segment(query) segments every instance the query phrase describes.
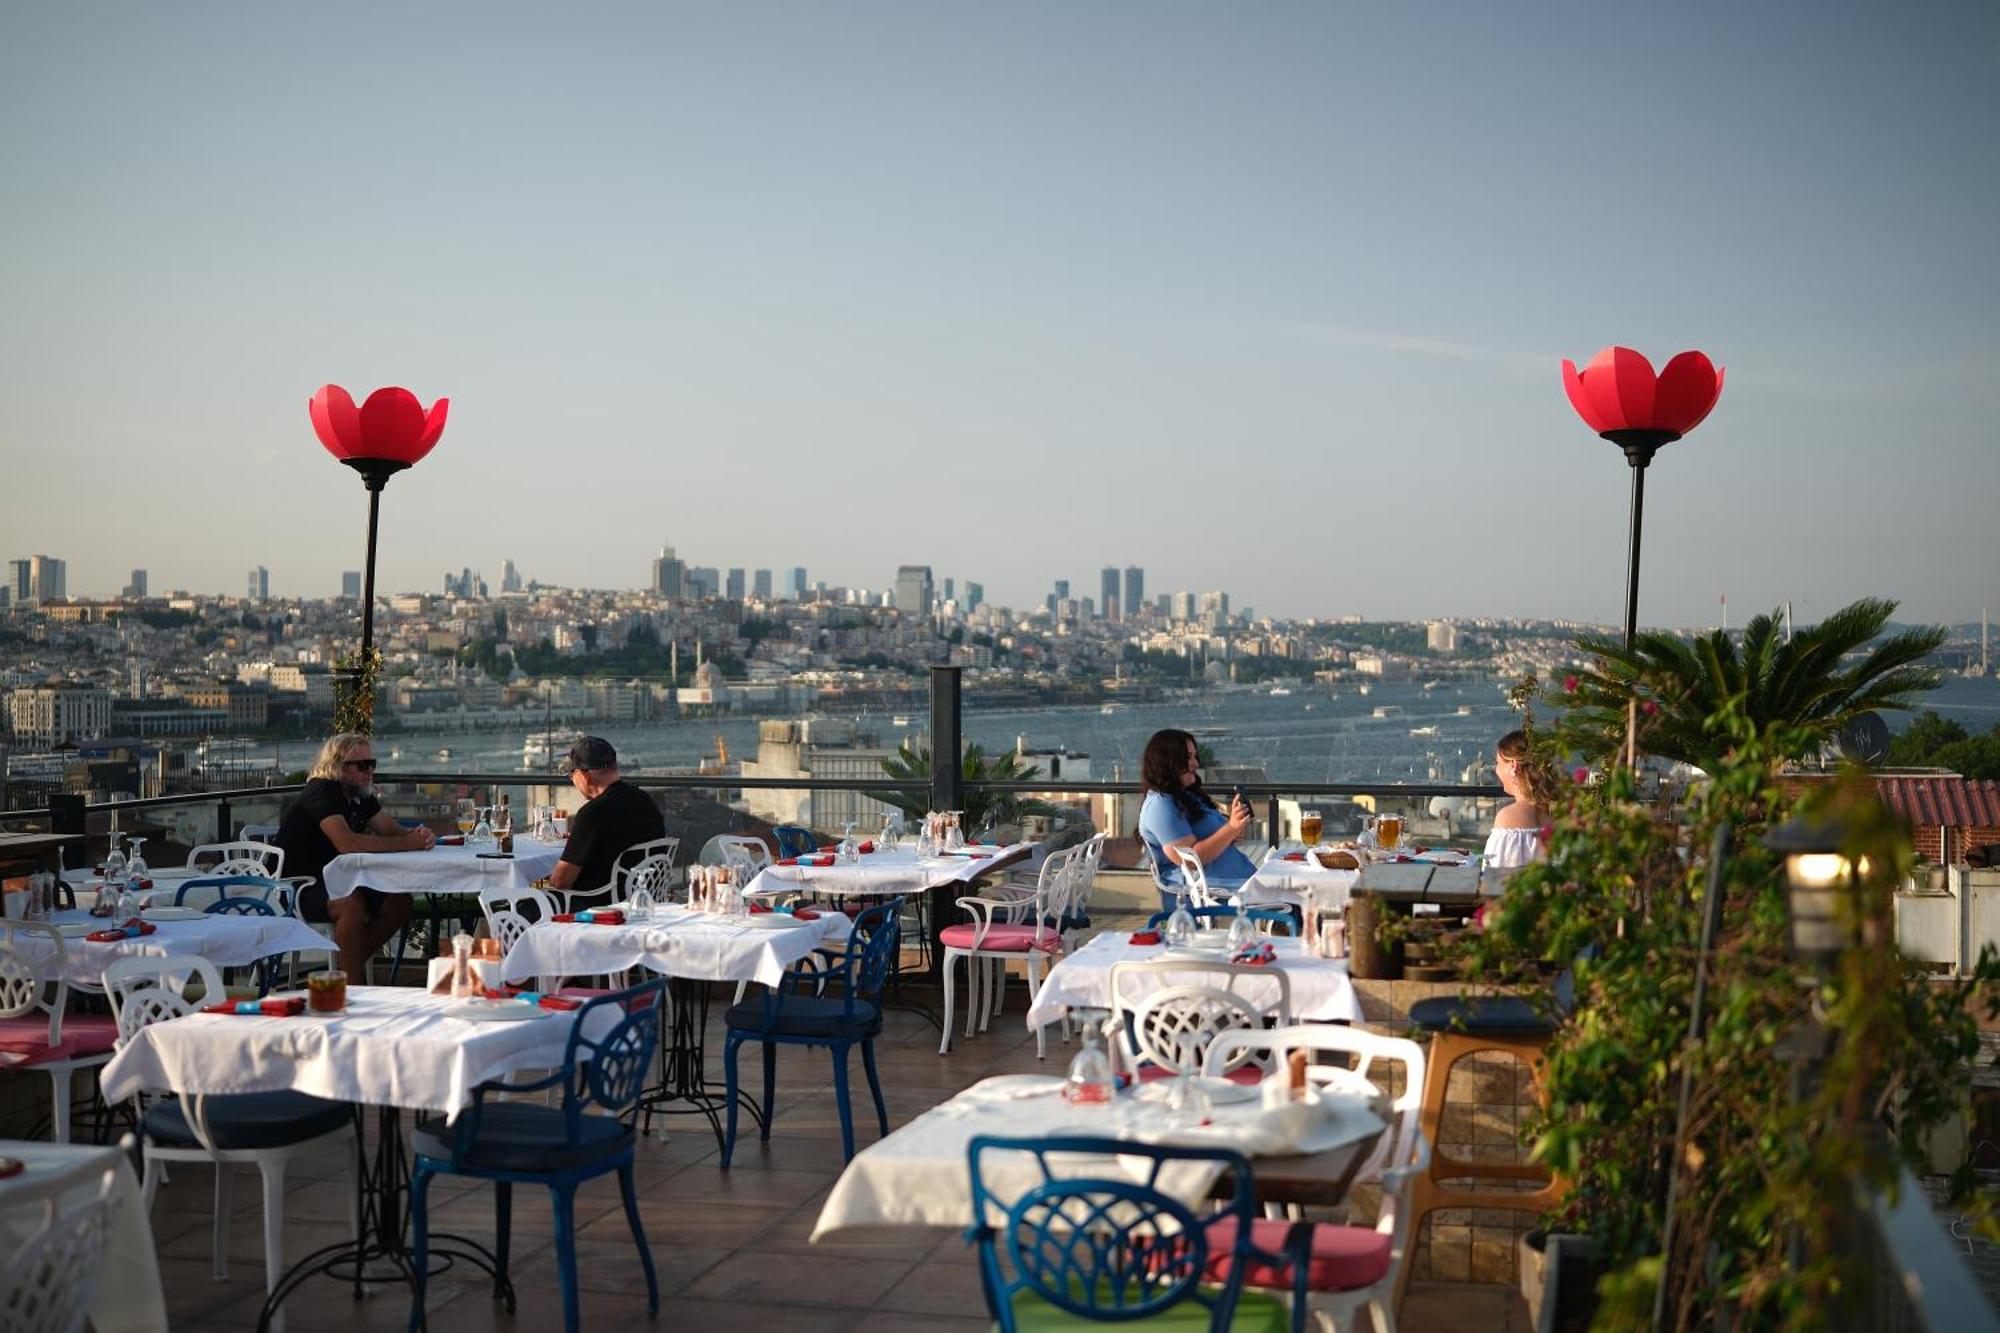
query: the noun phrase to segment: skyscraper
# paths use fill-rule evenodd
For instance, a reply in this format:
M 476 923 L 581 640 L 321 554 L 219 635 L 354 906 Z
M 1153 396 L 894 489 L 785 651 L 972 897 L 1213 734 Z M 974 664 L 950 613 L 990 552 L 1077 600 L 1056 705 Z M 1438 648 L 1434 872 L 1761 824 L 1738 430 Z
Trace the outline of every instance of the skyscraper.
M 349 570 L 342 573 L 341 596 L 346 599 L 359 600 L 363 594 L 362 575 L 360 571 Z
M 66 562 L 43 554 L 9 561 L 8 585 L 16 604 L 28 601 L 47 602 L 66 598 Z
M 1053 595 L 1058 603 L 1065 601 L 1070 597 L 1070 581 L 1058 579 L 1053 582 Z
M 663 545 L 661 555 L 652 562 L 652 591 L 660 596 L 674 599 L 683 598 L 686 594 L 684 562 L 677 558 L 671 545 Z
M 984 600 L 983 584 L 967 581 L 965 592 L 965 609 L 969 612 L 977 608 Z
M 766 602 L 772 601 L 773 585 L 772 571 L 766 567 L 755 570 L 753 577 L 752 596 L 758 600 Z
M 510 557 L 502 561 L 501 572 L 501 592 L 506 593 L 522 591 L 523 582 L 514 561 Z
M 269 600 L 269 573 L 267 568 L 261 565 L 251 569 L 248 573 L 246 595 L 249 600 Z
M 1143 614 L 1145 608 L 1144 573 L 1142 567 L 1126 567 L 1124 575 L 1123 597 L 1121 602 L 1125 615 L 1129 617 Z
M 127 598 L 145 598 L 148 594 L 148 574 L 146 569 L 136 568 L 131 571 L 131 577 L 130 581 L 123 591 L 123 596 Z
M 727 571 L 725 596 L 728 600 L 740 602 L 744 599 L 746 587 L 746 572 L 742 567 L 732 567 Z
M 805 567 L 793 567 L 787 577 L 786 596 L 797 601 L 806 601 L 808 592 L 807 571 Z
M 955 582 L 952 577 L 948 576 L 942 580 L 942 601 L 952 601 L 955 597 Z
M 698 567 L 685 570 L 684 583 L 687 597 L 692 600 L 710 600 L 719 596 L 721 591 L 721 573 L 716 567 Z
M 1104 619 L 1116 621 L 1120 619 L 1120 577 L 1118 569 L 1114 567 L 1105 567 L 1101 570 L 1099 606 Z
M 903 565 L 898 568 L 895 589 L 895 607 L 904 614 L 927 615 L 931 613 L 933 597 L 932 568 L 926 565 Z
M 33 588 L 32 565 L 29 559 L 15 559 L 8 562 L 8 576 L 7 583 L 12 599 L 15 603 L 25 602 L 32 599 L 34 595 Z

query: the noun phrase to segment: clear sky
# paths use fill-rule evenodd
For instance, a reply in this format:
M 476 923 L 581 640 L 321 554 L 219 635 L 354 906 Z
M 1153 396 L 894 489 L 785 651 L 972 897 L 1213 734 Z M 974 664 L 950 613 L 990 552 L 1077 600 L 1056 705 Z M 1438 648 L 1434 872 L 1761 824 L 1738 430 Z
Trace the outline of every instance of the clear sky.
M 985 583 L 990 599 L 1031 605 L 1056 577 L 1093 596 L 1101 565 L 1144 565 L 1150 592 L 1222 587 L 1263 613 L 1620 617 L 1629 473 L 1566 405 L 1557 366 L 1619 341 L 1656 359 L 1698 346 L 1729 369 L 1717 412 L 1650 472 L 1642 620 L 1707 624 L 1726 590 L 1733 621 L 1790 598 L 1804 620 L 1868 593 L 1902 598 L 1906 619 L 1966 619 L 2000 600 L 2000 258 L 2000 4 L 753 3 L 679 4 L 8 4 L 0 5 L 0 424 L 5 552 L 65 556 L 73 595 L 111 594 L 141 565 L 154 587 L 241 593 L 248 566 L 268 565 L 276 595 L 329 596 L 362 558 L 364 491 L 312 436 L 305 402 L 323 381 L 453 399 L 443 443 L 385 493 L 381 586 L 431 589 L 460 565 L 588 587 L 640 586 L 662 541 L 696 564 L 808 568 L 814 580 L 887 588 L 902 561 Z

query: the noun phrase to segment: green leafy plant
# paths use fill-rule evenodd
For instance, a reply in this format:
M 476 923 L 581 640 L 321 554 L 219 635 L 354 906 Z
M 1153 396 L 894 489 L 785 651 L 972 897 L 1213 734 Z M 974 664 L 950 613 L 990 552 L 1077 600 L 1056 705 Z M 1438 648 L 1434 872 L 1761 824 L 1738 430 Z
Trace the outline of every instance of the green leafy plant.
M 999 824 L 1016 822 L 1023 816 L 1054 813 L 1046 802 L 1029 799 L 1019 792 L 975 790 L 967 790 L 963 796 L 964 816 L 969 832 Z M 963 747 L 960 777 L 967 783 L 1029 781 L 1036 775 L 1012 751 L 990 756 L 975 742 Z M 932 774 L 932 756 L 928 746 L 901 745 L 896 758 L 882 761 L 883 770 L 892 778 L 928 788 Z M 916 820 L 929 812 L 928 795 L 899 790 L 879 797 Z
M 1666 1273 L 1676 1328 L 1705 1328 L 1726 1317 L 1747 1328 L 1814 1328 L 1872 1278 L 1834 1235 L 1859 1186 L 1886 1187 L 1901 1162 L 1918 1163 L 1927 1132 L 1963 1105 L 1977 1036 L 1968 998 L 1994 995 L 2000 966 L 1989 951 L 1968 979 L 1939 986 L 1893 948 L 1893 888 L 1913 862 L 1908 835 L 1863 782 L 1823 784 L 1811 808 L 1846 824 L 1849 856 L 1872 867 L 1849 904 L 1858 944 L 1823 978 L 1791 956 L 1783 868 L 1761 836 L 1798 806 L 1779 779 L 1785 757 L 1809 744 L 1815 728 L 1769 723 L 1730 698 L 1700 728 L 1716 741 L 1710 776 L 1677 810 L 1641 803 L 1631 771 L 1616 767 L 1598 788 L 1576 787 L 1555 819 L 1547 861 L 1516 872 L 1483 933 L 1469 939 L 1462 962 L 1476 980 L 1519 980 L 1549 960 L 1574 961 L 1575 1004 L 1559 1017 L 1542 1069 L 1546 1108 L 1526 1126 L 1534 1155 L 1568 1182 L 1568 1195 L 1546 1225 L 1591 1236 L 1605 1265 L 1596 1328 L 1645 1327 L 1661 1273 Z M 1709 954 L 1708 1023 L 1699 1043 L 1687 1038 L 1704 900 L 1713 877 L 1723 896 L 1722 929 Z M 1834 1039 L 1817 1078 L 1802 1078 L 1801 1034 L 1824 1031 Z M 1682 1071 L 1692 1074 L 1684 1153 L 1673 1159 Z M 1668 1175 L 1678 1169 L 1673 1253 L 1662 1256 Z M 1959 1200 L 1970 1202 L 1969 1168 L 1955 1180 Z
M 1648 753 L 1713 771 L 1742 731 L 1717 726 L 1726 706 L 1757 736 L 1786 735 L 1783 758 L 1804 756 L 1863 711 L 1908 708 L 1917 695 L 1938 685 L 1938 673 L 1919 664 L 1948 637 L 1943 628 L 1909 630 L 1881 638 L 1897 603 L 1881 599 L 1862 599 L 1786 639 L 1777 615 L 1757 615 L 1743 630 L 1740 643 L 1722 630 L 1690 640 L 1660 632 L 1640 634 L 1630 650 L 1617 640 L 1584 635 L 1575 642 L 1597 660 L 1568 678 L 1547 697 L 1564 711 L 1561 730 L 1566 743 L 1593 759 L 1622 752 L 1632 709 L 1637 707 Z

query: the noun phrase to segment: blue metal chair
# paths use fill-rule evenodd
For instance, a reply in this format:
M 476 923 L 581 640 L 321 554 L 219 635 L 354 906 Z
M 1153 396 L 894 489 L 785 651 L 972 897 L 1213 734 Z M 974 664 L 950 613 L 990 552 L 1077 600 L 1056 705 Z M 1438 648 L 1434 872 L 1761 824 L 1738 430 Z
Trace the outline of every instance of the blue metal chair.
M 457 1174 L 495 1182 L 495 1296 L 511 1293 L 508 1272 L 512 1185 L 516 1183 L 546 1186 L 553 1194 L 555 1240 L 566 1331 L 576 1333 L 580 1324 L 573 1196 L 580 1183 L 616 1169 L 627 1216 L 648 1285 L 649 1315 L 657 1316 L 659 1287 L 637 1206 L 634 1171 L 635 1130 L 618 1115 L 641 1098 L 665 1005 L 665 978 L 658 978 L 589 1001 L 576 1013 L 561 1067 L 544 1078 L 521 1084 L 490 1083 L 475 1090 L 472 1104 L 453 1122 L 441 1117 L 418 1121 L 415 1131 L 410 1196 L 414 1294 L 409 1326 L 412 1333 L 423 1327 L 428 1255 L 427 1191 L 434 1174 Z M 532 1091 L 561 1087 L 561 1106 L 515 1100 L 487 1103 L 488 1093 Z M 602 1026 L 607 1008 L 616 1022 L 605 1032 Z M 588 1113 L 593 1105 L 611 1114 Z
M 1287 904 L 1246 908 L 1242 914 L 1252 921 L 1283 927 L 1283 933 L 1289 936 L 1297 936 L 1303 933 L 1301 914 L 1298 908 Z
M 874 1039 L 883 1030 L 879 995 L 897 956 L 899 929 L 896 902 L 873 905 L 858 915 L 844 951 L 824 953 L 817 967 L 796 966 L 769 994 L 737 1003 L 726 1012 L 725 1072 L 727 1095 L 727 1125 L 720 1165 L 728 1169 L 736 1142 L 739 1101 L 738 1052 L 745 1040 L 764 1042 L 761 1142 L 769 1139 L 772 1124 L 777 1047 L 782 1044 L 828 1047 L 832 1053 L 835 1093 L 846 1159 L 855 1154 L 847 1069 L 848 1050 L 858 1042 L 883 1137 L 888 1134 L 888 1120 L 874 1054 Z M 826 994 L 831 983 L 838 981 L 842 992 L 837 997 Z
M 257 898 L 238 896 L 222 896 L 203 910 L 205 914 L 276 917 L 279 913 L 267 902 Z M 256 994 L 261 998 L 269 993 L 272 983 L 268 959 L 260 959 L 250 965 L 255 980 Z M 250 880 L 254 884 L 268 884 L 270 881 Z M 225 969 L 225 978 L 229 975 L 229 969 Z
M 771 832 L 777 846 L 779 858 L 789 858 L 812 853 L 818 848 L 818 839 L 810 830 L 801 826 L 779 825 L 772 828 Z
M 1252 1263 L 1284 1262 L 1250 1243 L 1256 1210 L 1250 1164 L 1244 1156 L 1227 1148 L 1159 1145 L 1092 1137 L 1008 1138 L 981 1135 L 968 1144 L 973 1223 L 965 1238 L 978 1248 L 983 1289 L 1001 1333 L 1096 1322 L 1278 1333 L 1303 1329 L 1306 1310 L 1304 1283 L 1297 1283 L 1291 1311 L 1276 1293 L 1243 1289 Z M 1159 1185 L 1163 1169 L 1176 1162 L 1219 1165 L 1231 1178 L 1230 1202 L 1220 1211 L 1201 1215 Z M 1011 1198 L 994 1194 L 982 1170 L 982 1157 L 990 1153 L 1031 1155 L 1040 1173 L 1040 1182 Z M 1224 1266 L 1209 1228 L 1226 1219 L 1229 1223 Z M 1127 1164 L 1142 1160 L 1151 1164 L 1142 1180 Z M 1204 1282 L 1210 1271 L 1222 1274 L 1219 1283 Z
M 254 898 L 262 904 L 268 904 L 272 895 L 276 894 L 286 914 L 290 914 L 289 886 L 282 880 L 252 875 L 221 875 L 192 878 L 182 883 L 175 892 L 174 906 L 184 906 L 189 893 L 199 890 L 214 890 L 219 900 Z

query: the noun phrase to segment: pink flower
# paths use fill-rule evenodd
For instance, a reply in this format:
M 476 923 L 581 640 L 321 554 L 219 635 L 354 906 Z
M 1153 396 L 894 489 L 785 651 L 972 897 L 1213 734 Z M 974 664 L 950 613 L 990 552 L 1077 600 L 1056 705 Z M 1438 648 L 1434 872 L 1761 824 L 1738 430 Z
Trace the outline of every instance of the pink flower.
M 1537 831 L 1539 840 L 1545 848 L 1550 844 L 1554 831 L 1553 825 L 1545 822 Z
M 1566 693 L 1574 694 L 1577 690 L 1579 686 L 1579 679 L 1576 675 L 1572 674 L 1564 677 L 1564 689 Z
M 1649 716 L 1659 713 L 1659 706 L 1656 700 L 1648 699 L 1642 702 L 1640 706 L 1640 711 Z
M 1589 776 L 1589 771 L 1587 767 L 1583 766 L 1579 766 L 1573 770 L 1572 775 L 1573 781 L 1580 786 L 1588 782 Z

